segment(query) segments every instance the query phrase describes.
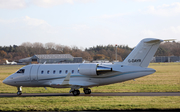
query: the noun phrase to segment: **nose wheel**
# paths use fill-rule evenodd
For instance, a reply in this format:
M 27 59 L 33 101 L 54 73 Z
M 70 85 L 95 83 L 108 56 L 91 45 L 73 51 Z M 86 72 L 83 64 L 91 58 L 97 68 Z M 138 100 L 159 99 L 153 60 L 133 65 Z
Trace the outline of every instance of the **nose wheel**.
M 18 91 L 17 94 L 19 97 L 22 93 L 22 86 L 18 87 L 17 88 Z
M 23 93 L 20 91 L 18 91 L 17 94 L 19 96 Z

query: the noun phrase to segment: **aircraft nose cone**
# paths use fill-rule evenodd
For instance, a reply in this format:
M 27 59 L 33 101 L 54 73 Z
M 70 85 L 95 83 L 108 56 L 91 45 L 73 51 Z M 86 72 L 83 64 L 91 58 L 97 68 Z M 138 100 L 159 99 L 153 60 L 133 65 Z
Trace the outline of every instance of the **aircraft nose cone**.
M 11 80 L 9 78 L 9 77 L 3 80 L 3 82 L 4 84 L 11 85 Z
M 8 82 L 7 78 L 3 80 L 4 85 L 5 84 L 8 84 Z

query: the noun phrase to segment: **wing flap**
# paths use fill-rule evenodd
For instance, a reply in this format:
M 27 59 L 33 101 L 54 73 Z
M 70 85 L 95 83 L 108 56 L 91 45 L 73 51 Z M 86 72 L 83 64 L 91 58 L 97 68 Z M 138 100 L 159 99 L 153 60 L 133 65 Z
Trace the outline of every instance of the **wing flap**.
M 79 82 L 73 82 L 75 81 L 71 82 L 68 84 L 64 84 L 57 82 L 53 82 L 51 85 L 51 87 L 58 88 L 71 88 L 73 86 L 85 87 L 89 87 L 94 86 L 99 84 L 85 81 L 79 81 L 81 82 L 77 81 Z

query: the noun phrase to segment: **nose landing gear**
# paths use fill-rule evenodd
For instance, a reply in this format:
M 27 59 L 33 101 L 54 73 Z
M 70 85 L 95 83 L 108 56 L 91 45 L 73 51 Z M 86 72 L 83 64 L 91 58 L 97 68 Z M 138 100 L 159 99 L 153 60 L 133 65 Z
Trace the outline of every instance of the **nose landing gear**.
M 23 93 L 20 91 L 18 91 L 17 94 L 19 96 Z
M 18 89 L 17 95 L 20 96 L 22 93 L 22 86 L 16 88 Z

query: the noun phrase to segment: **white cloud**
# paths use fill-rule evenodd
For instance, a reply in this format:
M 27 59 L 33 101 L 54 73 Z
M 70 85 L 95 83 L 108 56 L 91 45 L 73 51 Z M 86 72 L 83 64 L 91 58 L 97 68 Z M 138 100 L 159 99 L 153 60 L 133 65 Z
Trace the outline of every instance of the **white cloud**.
M 3 24 L 9 24 L 14 23 L 18 20 L 17 19 L 13 19 L 9 20 L 1 19 L 0 17 L 0 23 Z
M 134 0 L 132 1 L 141 2 L 152 2 L 157 0 Z
M 126 2 L 132 1 L 139 2 L 153 2 L 158 0 L 120 0 Z
M 72 29 L 76 31 L 80 31 L 89 29 L 89 27 L 87 25 L 83 24 L 79 25 L 77 24 L 73 26 Z
M 27 23 L 27 25 L 34 26 L 46 25 L 49 26 L 49 25 L 46 21 L 39 19 L 31 18 L 27 16 L 25 16 L 23 20 L 23 21 Z
M 99 16 L 91 17 L 94 18 L 106 19 L 119 17 L 131 14 L 129 13 L 119 13 L 115 14 L 110 14 L 112 15 L 108 14 L 110 15 L 106 14 Z
M 180 14 L 180 3 L 178 2 L 174 3 L 173 3 L 169 5 L 170 4 L 164 4 L 160 6 L 154 7 L 156 6 L 149 6 L 146 11 L 142 11 L 144 12 L 142 13 L 155 15 L 164 16 L 175 16 Z
M 37 5 L 37 6 L 46 8 L 58 5 L 61 5 L 66 3 L 70 4 L 74 4 L 75 2 L 82 3 L 94 2 L 96 0 L 0 0 L 0 8 L 5 9 L 17 9 L 26 8 L 30 2 L 31 3 Z
M 180 26 L 174 27 L 173 25 L 171 28 L 170 26 L 170 30 L 174 33 L 176 34 L 179 33 L 180 35 Z
M 38 6 L 48 8 L 46 7 L 51 7 L 56 5 L 60 5 L 66 3 L 73 4 L 73 0 L 32 0 L 33 3 Z
M 59 28 L 56 28 L 50 25 L 45 21 L 40 19 L 32 18 L 28 16 L 24 16 L 26 17 L 17 18 L 8 20 L 1 19 L 0 17 L 0 25 L 5 25 L 5 26 L 10 28 L 11 29 L 16 29 L 27 30 L 38 31 L 42 31 L 48 33 L 54 34 L 58 32 L 57 30 L 59 30 Z
M 28 25 L 29 26 L 33 26 L 37 27 L 38 26 L 44 25 L 51 26 L 45 21 L 40 19 L 32 18 L 28 17 L 30 16 L 24 16 L 26 17 L 17 18 L 8 20 L 2 19 L 0 19 L 0 23 L 3 24 L 7 24 L 18 23 L 23 24 L 21 23 Z
M 142 32 L 141 30 L 141 35 L 144 37 L 151 37 L 155 36 L 155 33 L 153 31 L 149 30 L 143 30 Z
M 180 40 L 180 26 L 173 26 L 169 27 L 166 27 L 162 29 L 157 29 L 155 30 L 154 28 L 154 31 L 148 30 L 144 30 L 141 32 L 141 36 L 144 37 L 148 37 L 153 38 L 151 37 L 155 38 L 153 37 L 157 38 L 164 39 L 175 39 Z
M 32 0 L 32 4 L 33 3 L 38 6 L 46 8 L 51 7 L 56 5 L 60 5 L 66 3 L 70 4 L 74 4 L 75 2 L 86 3 L 90 2 L 94 2 L 94 0 Z
M 52 34 L 53 34 L 57 33 L 59 29 L 54 27 L 49 24 L 44 20 L 41 19 L 31 18 L 28 16 L 24 16 L 22 20 L 26 28 L 32 30 L 37 30 Z
M 25 1 L 26 0 L 0 0 L 0 8 L 5 9 L 18 9 L 25 8 L 27 5 Z

